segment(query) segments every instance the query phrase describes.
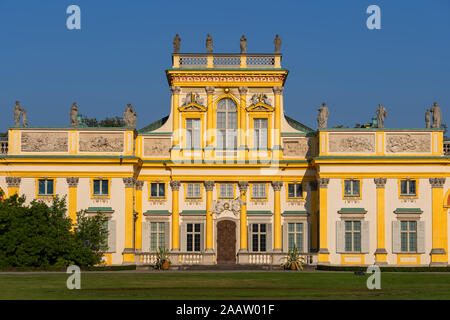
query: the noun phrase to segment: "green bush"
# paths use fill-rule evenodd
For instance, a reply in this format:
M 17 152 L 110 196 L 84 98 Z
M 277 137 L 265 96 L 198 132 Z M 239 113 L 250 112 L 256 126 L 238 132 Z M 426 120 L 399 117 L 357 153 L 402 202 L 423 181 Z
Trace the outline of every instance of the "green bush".
M 66 214 L 66 207 L 65 198 L 54 197 L 51 207 L 42 201 L 33 200 L 29 205 L 25 205 L 25 198 L 15 195 L 6 199 L 0 199 L 0 268 L 15 267 L 37 267 L 42 269 L 53 268 L 62 268 L 72 264 L 82 267 L 95 265 L 101 262 L 102 251 L 104 251 L 108 232 L 102 227 L 107 219 L 101 214 L 91 218 L 85 217 L 84 211 L 79 213 L 80 219 L 72 232 L 72 221 Z

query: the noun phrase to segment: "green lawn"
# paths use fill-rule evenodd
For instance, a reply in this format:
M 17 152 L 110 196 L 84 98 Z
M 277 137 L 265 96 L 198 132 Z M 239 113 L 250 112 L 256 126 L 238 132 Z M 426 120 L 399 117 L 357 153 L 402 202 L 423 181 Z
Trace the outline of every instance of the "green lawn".
M 69 290 L 65 287 L 68 275 L 51 273 L 41 274 L 0 274 L 0 299 L 160 299 L 213 299 L 217 300 L 224 299 L 329 299 L 450 299 L 450 274 L 424 273 L 381 273 L 381 290 L 367 290 L 366 285 L 367 276 L 359 276 L 352 273 L 339 273 L 323 272 L 313 273 L 291 272 L 219 273 L 181 273 L 177 272 L 127 273 L 122 272 L 104 273 L 95 273 L 83 272 L 81 276 L 81 290 Z

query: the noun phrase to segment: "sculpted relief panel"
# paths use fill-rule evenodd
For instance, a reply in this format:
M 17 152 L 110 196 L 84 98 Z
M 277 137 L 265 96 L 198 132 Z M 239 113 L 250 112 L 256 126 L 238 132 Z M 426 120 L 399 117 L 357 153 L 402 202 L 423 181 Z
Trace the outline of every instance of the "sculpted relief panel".
M 123 133 L 101 133 L 79 132 L 79 152 L 124 152 L 124 137 Z
M 422 134 L 386 134 L 386 152 L 389 153 L 431 153 L 431 135 L 426 133 L 427 134 Z
M 299 157 L 303 158 L 309 156 L 310 152 L 310 145 L 309 139 L 305 138 L 284 138 L 283 141 L 283 156 L 288 157 Z
M 68 132 L 21 132 L 21 152 L 68 152 Z
M 329 134 L 329 153 L 373 153 L 376 151 L 375 140 L 375 135 L 373 134 Z
M 144 156 L 155 157 L 168 157 L 170 156 L 170 152 L 171 142 L 170 138 L 145 138 L 144 141 Z

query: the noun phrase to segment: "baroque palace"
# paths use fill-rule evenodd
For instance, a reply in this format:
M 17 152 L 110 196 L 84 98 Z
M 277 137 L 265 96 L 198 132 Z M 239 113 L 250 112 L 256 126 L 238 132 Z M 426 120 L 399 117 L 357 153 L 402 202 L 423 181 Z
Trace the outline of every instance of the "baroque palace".
M 169 115 L 139 130 L 135 130 L 136 116 L 130 104 L 124 116 L 127 127 L 87 127 L 80 124 L 75 103 L 71 110 L 72 125 L 65 127 L 32 127 L 18 124 L 18 117 L 27 113 L 16 103 L 16 126 L 8 128 L 8 138 L 1 141 L 0 170 L 0 187 L 8 197 L 16 193 L 26 196 L 27 203 L 36 198 L 49 203 L 55 194 L 67 196 L 68 214 L 75 223 L 77 211 L 85 209 L 90 215 L 102 211 L 109 217 L 108 252 L 103 256 L 107 264 L 153 264 L 158 247 L 167 247 L 173 265 L 212 264 L 255 264 L 280 265 L 288 251 L 297 246 L 309 264 L 356 265 L 382 264 L 397 265 L 448 265 L 450 185 L 449 157 L 445 155 L 443 131 L 440 127 L 440 113 L 433 109 L 433 127 L 428 113 L 427 128 L 384 128 L 383 121 L 386 111 L 381 105 L 371 123 L 360 128 L 327 128 L 328 110 L 324 103 L 319 109 L 318 130 L 312 129 L 287 116 L 284 111 L 283 88 L 289 71 L 281 67 L 280 40 L 275 38 L 275 54 L 247 54 L 245 37 L 241 38 L 241 54 L 217 54 L 212 52 L 212 38 L 208 36 L 206 54 L 184 54 L 179 52 L 180 38 L 176 35 L 172 57 L 172 68 L 165 70 L 171 94 Z

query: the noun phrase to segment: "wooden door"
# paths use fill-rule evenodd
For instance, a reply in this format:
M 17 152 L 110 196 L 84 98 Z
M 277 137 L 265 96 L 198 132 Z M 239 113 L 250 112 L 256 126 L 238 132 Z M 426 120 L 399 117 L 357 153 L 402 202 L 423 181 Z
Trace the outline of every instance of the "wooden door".
M 217 264 L 236 264 L 236 225 L 234 221 L 228 220 L 222 220 L 217 223 Z

